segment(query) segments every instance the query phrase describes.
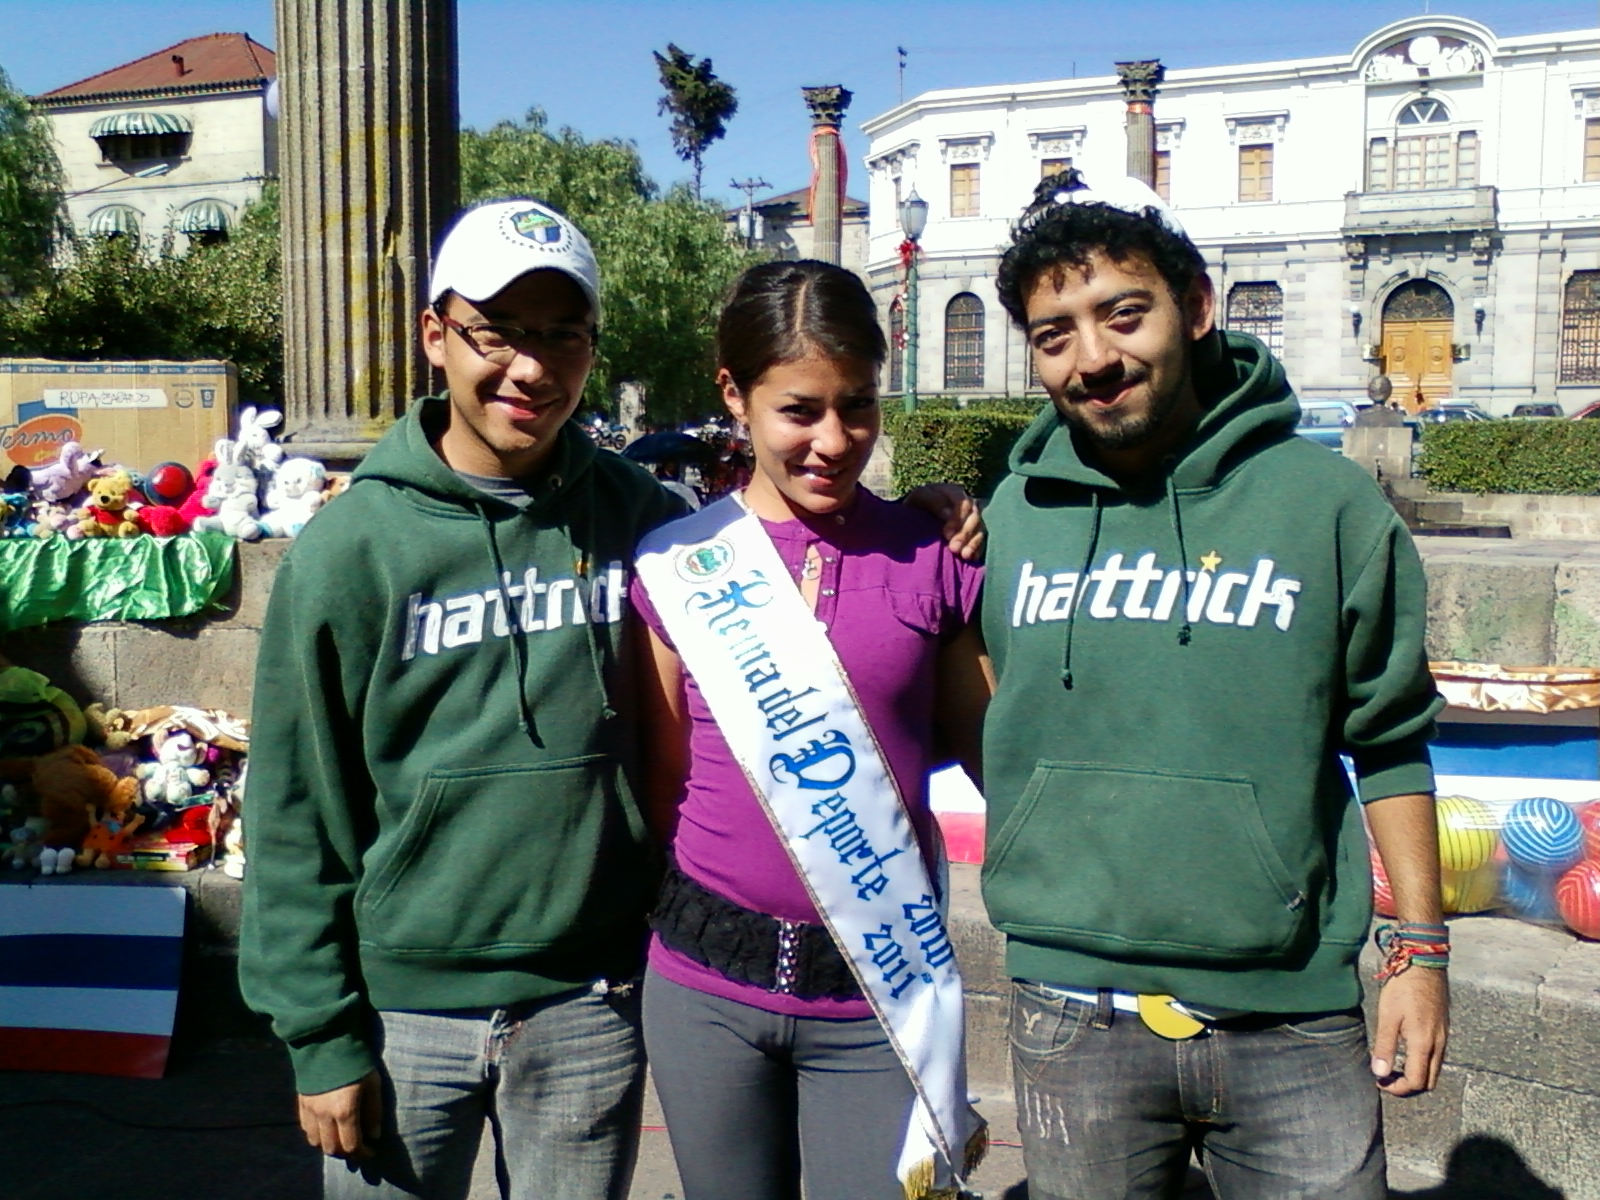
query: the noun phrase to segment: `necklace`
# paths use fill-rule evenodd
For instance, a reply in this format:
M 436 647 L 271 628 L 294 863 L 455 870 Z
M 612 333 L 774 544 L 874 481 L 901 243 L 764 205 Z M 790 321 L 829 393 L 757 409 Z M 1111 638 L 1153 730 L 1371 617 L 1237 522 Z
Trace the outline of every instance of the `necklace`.
M 813 547 L 801 564 L 801 579 L 808 581 L 815 580 L 820 577 L 821 560 L 815 554 Z

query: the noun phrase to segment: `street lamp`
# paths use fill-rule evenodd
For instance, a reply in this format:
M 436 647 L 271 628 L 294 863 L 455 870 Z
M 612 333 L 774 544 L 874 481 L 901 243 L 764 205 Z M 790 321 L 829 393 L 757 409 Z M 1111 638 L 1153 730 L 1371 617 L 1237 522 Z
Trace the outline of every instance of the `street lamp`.
M 906 387 L 903 400 L 904 410 L 909 413 L 915 411 L 917 404 L 918 291 L 917 258 L 920 238 L 926 227 L 929 206 L 927 201 L 921 199 L 913 188 L 909 197 L 901 204 L 899 212 L 900 224 L 906 240 L 901 247 L 902 258 L 906 265 L 907 281 L 906 324 Z

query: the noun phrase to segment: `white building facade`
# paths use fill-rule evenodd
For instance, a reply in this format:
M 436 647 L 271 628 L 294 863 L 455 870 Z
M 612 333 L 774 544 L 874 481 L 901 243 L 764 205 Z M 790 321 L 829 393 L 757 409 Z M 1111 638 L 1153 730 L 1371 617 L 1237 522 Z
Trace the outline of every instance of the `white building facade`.
M 1275 349 L 1301 396 L 1360 398 L 1378 373 L 1390 376 L 1396 397 L 1412 408 L 1447 396 L 1474 400 L 1495 415 L 1531 399 L 1556 400 L 1570 413 L 1600 398 L 1600 30 L 1504 38 L 1469 20 L 1431 15 L 1397 22 L 1375 32 L 1346 56 L 1166 72 L 1155 103 L 1158 185 L 1206 257 L 1223 325 L 1256 334 Z M 1066 81 L 928 92 L 866 123 L 871 214 L 867 273 L 891 329 L 903 328 L 899 204 L 914 188 L 930 205 L 919 268 L 918 389 L 922 395 L 1017 395 L 1038 391 L 1023 340 L 998 303 L 993 281 L 999 255 L 1041 176 L 1071 165 L 1089 182 L 1127 174 L 1126 102 L 1117 75 Z M 899 359 L 889 372 L 896 391 L 905 382 Z

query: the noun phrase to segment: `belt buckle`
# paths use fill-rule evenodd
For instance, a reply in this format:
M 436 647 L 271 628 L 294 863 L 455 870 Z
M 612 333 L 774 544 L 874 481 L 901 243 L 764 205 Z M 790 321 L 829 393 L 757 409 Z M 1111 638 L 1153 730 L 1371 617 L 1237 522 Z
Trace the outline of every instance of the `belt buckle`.
M 792 994 L 797 981 L 800 928 L 799 924 L 785 919 L 779 919 L 778 941 L 774 972 L 774 992 L 778 994 Z
M 1179 1041 L 1191 1039 L 1208 1029 L 1206 1024 L 1175 1007 L 1175 997 L 1163 994 L 1138 994 L 1137 999 L 1138 1014 L 1149 1031 L 1167 1040 Z

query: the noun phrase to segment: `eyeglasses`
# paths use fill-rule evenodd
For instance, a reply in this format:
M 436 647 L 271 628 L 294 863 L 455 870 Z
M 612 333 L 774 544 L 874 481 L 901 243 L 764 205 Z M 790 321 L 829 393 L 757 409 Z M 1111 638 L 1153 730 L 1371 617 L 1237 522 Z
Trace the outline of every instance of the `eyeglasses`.
M 567 361 L 580 359 L 592 354 L 599 337 L 597 329 L 580 326 L 554 326 L 541 330 L 529 330 L 516 326 L 490 323 L 466 325 L 436 310 L 436 314 L 445 327 L 456 332 L 485 359 L 498 365 L 510 365 L 518 355 Z

